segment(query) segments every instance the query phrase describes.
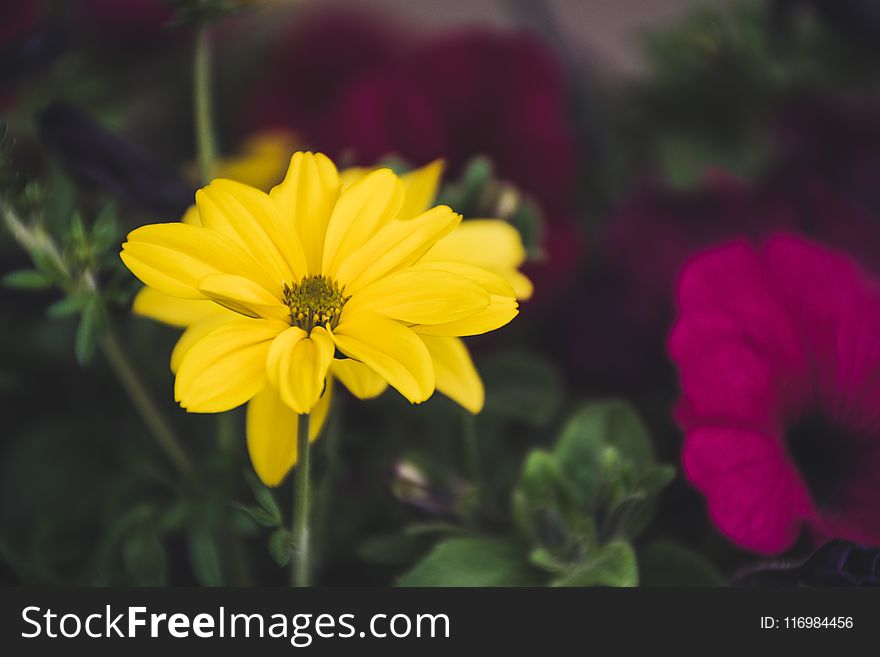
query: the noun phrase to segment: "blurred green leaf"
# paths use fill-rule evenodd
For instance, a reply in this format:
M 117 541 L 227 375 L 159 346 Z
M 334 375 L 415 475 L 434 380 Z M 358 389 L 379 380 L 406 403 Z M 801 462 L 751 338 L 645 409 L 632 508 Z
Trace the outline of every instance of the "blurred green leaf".
M 93 356 L 97 342 L 106 328 L 107 324 L 106 311 L 103 302 L 99 296 L 96 294 L 91 296 L 83 309 L 75 340 L 75 352 L 77 360 L 81 365 L 87 364 Z
M 647 431 L 634 409 L 622 400 L 587 404 L 575 413 L 565 426 L 554 451 L 559 466 L 570 483 L 581 506 L 586 507 L 595 502 L 604 478 L 609 479 L 607 469 L 613 465 L 615 474 L 634 472 L 638 475 L 651 465 L 652 451 Z
M 234 504 L 235 508 L 241 511 L 259 524 L 266 527 L 279 527 L 281 519 L 277 516 L 274 516 L 261 507 L 241 505 L 242 504 Z
M 523 352 L 504 352 L 496 355 L 480 363 L 480 369 L 486 388 L 486 409 L 503 414 L 508 417 L 537 426 L 544 426 L 552 420 L 560 408 L 564 394 L 561 374 L 553 364 L 538 356 Z
M 108 204 L 103 209 L 95 220 L 92 229 L 91 245 L 95 252 L 100 254 L 111 247 L 118 246 L 120 239 L 120 231 L 117 219 L 116 210 L 114 204 Z
M 204 586 L 222 586 L 224 581 L 219 548 L 212 533 L 204 529 L 199 529 L 190 533 L 188 540 L 190 563 L 197 580 Z
M 726 585 L 725 579 L 710 561 L 696 552 L 670 541 L 660 540 L 649 545 L 639 551 L 639 565 L 641 585 L 651 587 L 687 586 L 696 587 L 714 587 Z
M 48 316 L 54 319 L 56 319 L 70 316 L 81 313 L 90 300 L 91 296 L 83 294 L 70 294 L 64 298 L 51 304 L 46 311 Z
M 430 553 L 411 570 L 399 578 L 397 585 L 402 586 L 428 587 L 435 586 L 538 586 L 544 583 L 539 573 L 529 564 L 527 555 L 522 546 L 508 539 L 498 538 L 454 538 L 437 544 Z
M 35 270 L 20 270 L 7 273 L 2 280 L 4 285 L 11 288 L 36 290 L 49 288 L 52 284 L 52 280 L 44 274 Z
M 272 557 L 280 568 L 286 566 L 289 562 L 293 552 L 293 539 L 292 534 L 289 530 L 283 529 L 278 529 L 270 535 L 268 544 L 269 550 Z
M 166 554 L 164 548 L 154 533 L 141 532 L 131 537 L 123 542 L 122 551 L 124 564 L 132 583 L 137 586 L 164 586 L 167 580 Z
M 272 520 L 274 525 L 277 526 L 282 524 L 282 517 L 280 509 L 271 491 L 250 471 L 246 469 L 245 474 L 245 478 L 254 495 L 255 499 Z
M 556 547 L 565 540 L 573 514 L 579 514 L 575 501 L 575 497 L 552 455 L 542 450 L 534 450 L 527 457 L 521 478 L 513 494 L 513 511 L 515 520 L 522 531 L 534 542 L 551 547 Z
M 622 541 L 614 541 L 603 546 L 597 550 L 586 560 L 566 574 L 551 582 L 553 586 L 568 587 L 603 586 L 618 587 L 632 587 L 638 585 L 638 570 L 635 552 L 630 544 Z

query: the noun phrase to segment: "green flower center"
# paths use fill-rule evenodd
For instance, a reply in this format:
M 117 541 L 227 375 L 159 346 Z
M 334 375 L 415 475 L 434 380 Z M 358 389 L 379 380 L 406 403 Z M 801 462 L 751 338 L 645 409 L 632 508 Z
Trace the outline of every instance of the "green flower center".
M 285 303 L 290 309 L 290 314 L 293 324 L 308 332 L 317 326 L 336 328 L 343 307 L 350 297 L 345 297 L 336 283 L 328 276 L 307 276 L 291 287 L 285 282 L 283 288 L 283 298 Z

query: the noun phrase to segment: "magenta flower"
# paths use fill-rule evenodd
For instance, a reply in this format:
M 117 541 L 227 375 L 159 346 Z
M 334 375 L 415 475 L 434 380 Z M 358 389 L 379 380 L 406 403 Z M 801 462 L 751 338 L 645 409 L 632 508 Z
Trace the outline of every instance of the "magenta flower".
M 697 255 L 684 269 L 678 288 L 679 317 L 670 338 L 669 350 L 679 369 L 682 394 L 677 416 L 686 433 L 683 456 L 685 474 L 705 495 L 712 520 L 735 544 L 762 553 L 779 553 L 792 545 L 805 525 L 822 538 L 844 538 L 867 544 L 880 543 L 880 284 L 845 255 L 793 234 L 778 234 L 757 247 L 741 239 Z

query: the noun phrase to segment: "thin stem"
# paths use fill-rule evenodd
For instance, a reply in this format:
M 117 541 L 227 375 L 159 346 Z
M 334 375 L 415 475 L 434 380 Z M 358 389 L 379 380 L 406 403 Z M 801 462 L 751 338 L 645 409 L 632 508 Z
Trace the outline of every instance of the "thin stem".
M 295 486 L 294 511 L 292 529 L 292 536 L 294 551 L 291 567 L 291 585 L 301 587 L 306 587 L 310 585 L 310 556 L 309 543 L 310 539 L 309 528 L 310 504 L 310 475 L 309 414 L 301 414 L 298 419 L 297 440 L 297 461 L 295 473 Z
M 132 363 L 112 331 L 108 330 L 99 343 L 112 368 L 137 410 L 163 450 L 179 471 L 185 475 L 191 472 L 192 464 L 174 432 L 163 416 L 149 393 L 141 381 Z
M 213 165 L 217 151 L 212 109 L 211 61 L 210 36 L 210 30 L 208 26 L 203 24 L 198 27 L 195 38 L 194 63 L 194 110 L 195 128 L 200 175 L 203 183 L 207 183 L 212 179 Z

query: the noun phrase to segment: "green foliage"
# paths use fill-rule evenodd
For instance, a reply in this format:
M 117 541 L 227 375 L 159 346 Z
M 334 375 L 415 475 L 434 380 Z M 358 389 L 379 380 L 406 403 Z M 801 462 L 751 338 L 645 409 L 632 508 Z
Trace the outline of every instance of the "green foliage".
M 4 275 L 2 281 L 5 286 L 16 289 L 29 290 L 43 290 L 52 287 L 52 280 L 42 272 L 35 270 L 18 270 Z
M 624 541 L 613 541 L 594 550 L 587 558 L 552 581 L 551 586 L 568 587 L 604 586 L 613 587 L 632 587 L 638 585 L 638 569 L 635 552 L 630 544 Z
M 632 542 L 648 523 L 656 497 L 675 475 L 673 467 L 655 463 L 649 433 L 634 409 L 621 400 L 589 403 L 576 410 L 566 421 L 552 450 L 532 449 L 526 456 L 518 483 L 511 492 L 512 525 L 519 532 L 503 538 L 449 537 L 449 529 L 443 529 L 444 538 L 399 581 L 407 585 L 509 585 L 528 572 L 531 579 L 550 586 L 637 586 L 640 576 Z M 398 550 L 400 546 L 387 538 L 372 547 L 374 552 Z
M 539 206 L 532 200 L 523 196 L 515 187 L 495 177 L 492 162 L 486 157 L 479 156 L 471 159 L 457 181 L 446 184 L 440 192 L 438 202 L 449 206 L 467 218 L 483 217 L 504 219 L 517 228 L 530 259 L 541 255 L 542 218 Z
M 225 583 L 221 563 L 220 549 L 215 538 L 211 532 L 204 528 L 197 528 L 189 533 L 188 541 L 190 564 L 197 579 L 204 586 L 221 586 Z
M 269 552 L 279 567 L 285 567 L 289 562 L 294 550 L 292 533 L 288 529 L 278 528 L 270 535 L 268 543 Z
M 440 543 L 421 561 L 411 570 L 399 578 L 398 585 L 410 587 L 451 586 L 465 587 L 488 586 L 534 586 L 542 584 L 540 573 L 529 565 L 521 545 L 509 540 L 500 538 L 469 538 L 451 538 Z
M 701 555 L 687 548 L 666 540 L 651 543 L 639 551 L 639 565 L 641 573 L 642 585 L 655 587 L 670 586 L 713 587 L 724 586 L 726 582 L 724 578 L 711 562 Z

